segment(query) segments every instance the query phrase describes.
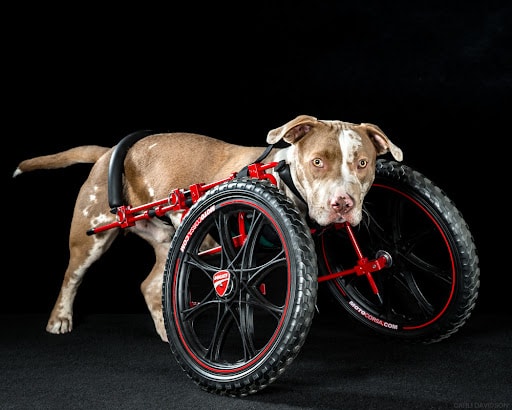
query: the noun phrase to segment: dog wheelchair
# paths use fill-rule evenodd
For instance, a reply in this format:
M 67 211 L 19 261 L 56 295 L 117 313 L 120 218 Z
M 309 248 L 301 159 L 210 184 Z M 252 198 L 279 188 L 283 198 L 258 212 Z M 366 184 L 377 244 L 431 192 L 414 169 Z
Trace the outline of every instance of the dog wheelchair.
M 109 203 L 117 221 L 89 230 L 90 235 L 109 229 L 131 227 L 141 219 L 164 218 L 168 211 L 182 211 L 183 218 L 172 240 L 163 277 L 162 300 L 164 320 L 171 351 L 182 369 L 201 388 L 211 393 L 239 397 L 260 391 L 279 377 L 296 358 L 307 337 L 314 317 L 319 284 L 324 283 L 333 297 L 356 321 L 381 335 L 411 342 L 432 343 L 446 339 L 464 325 L 474 309 L 479 289 L 479 260 L 473 237 L 462 215 L 445 193 L 431 180 L 404 164 L 381 158 L 376 163 L 376 178 L 365 200 L 363 220 L 356 228 L 344 223 L 321 227 L 302 217 L 295 205 L 277 186 L 274 176 L 267 171 L 283 167 L 281 163 L 261 163 L 263 155 L 258 160 L 223 180 L 208 184 L 200 183 L 172 190 L 167 198 L 135 207 L 122 204 L 120 160 L 113 154 L 109 176 Z M 143 132 L 128 137 L 117 146 L 117 156 L 122 158 L 131 143 L 147 134 Z

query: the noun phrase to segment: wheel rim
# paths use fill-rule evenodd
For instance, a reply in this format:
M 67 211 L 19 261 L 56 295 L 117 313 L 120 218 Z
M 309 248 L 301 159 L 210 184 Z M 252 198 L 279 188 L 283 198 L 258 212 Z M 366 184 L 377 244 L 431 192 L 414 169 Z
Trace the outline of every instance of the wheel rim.
M 206 371 L 228 375 L 249 368 L 270 352 L 287 313 L 291 279 L 288 252 L 279 227 L 265 210 L 243 200 L 229 200 L 200 215 L 192 225 L 193 234 L 189 235 L 182 246 L 181 258 L 176 262 L 172 295 L 172 307 L 175 326 L 183 347 L 188 352 L 187 356 Z M 215 238 L 215 244 L 210 244 L 209 237 Z
M 394 330 L 413 330 L 428 326 L 440 318 L 449 306 L 454 294 L 456 282 L 456 266 L 450 238 L 446 236 L 442 218 L 427 202 L 420 198 L 388 185 L 375 183 L 365 201 L 365 219 L 355 231 L 363 252 L 367 257 L 372 258 L 382 249 L 392 256 L 392 266 L 375 273 L 373 277 L 379 290 L 382 303 L 372 291 L 365 276 L 348 275 L 332 281 L 338 296 L 354 315 L 365 321 Z M 354 253 L 343 232 L 332 232 L 322 237 L 322 250 L 329 274 L 354 265 Z

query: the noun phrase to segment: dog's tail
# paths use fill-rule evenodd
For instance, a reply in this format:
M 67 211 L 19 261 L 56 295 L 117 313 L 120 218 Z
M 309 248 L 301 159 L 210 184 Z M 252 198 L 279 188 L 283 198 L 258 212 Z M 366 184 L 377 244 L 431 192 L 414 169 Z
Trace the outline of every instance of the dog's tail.
M 19 164 L 12 177 L 15 177 L 25 172 L 42 169 L 53 169 L 62 168 L 81 163 L 94 163 L 103 155 L 111 149 L 109 148 L 95 145 L 88 145 L 71 148 L 71 149 L 54 154 L 36 157 L 22 161 Z

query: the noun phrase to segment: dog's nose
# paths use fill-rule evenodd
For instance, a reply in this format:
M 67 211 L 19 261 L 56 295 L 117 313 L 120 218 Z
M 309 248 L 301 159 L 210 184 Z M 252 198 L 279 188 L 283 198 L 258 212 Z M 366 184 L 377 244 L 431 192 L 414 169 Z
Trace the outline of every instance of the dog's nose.
M 339 213 L 343 214 L 348 212 L 353 208 L 354 204 L 354 203 L 351 197 L 347 195 L 343 195 L 333 199 L 331 202 L 331 207 L 338 213 Z

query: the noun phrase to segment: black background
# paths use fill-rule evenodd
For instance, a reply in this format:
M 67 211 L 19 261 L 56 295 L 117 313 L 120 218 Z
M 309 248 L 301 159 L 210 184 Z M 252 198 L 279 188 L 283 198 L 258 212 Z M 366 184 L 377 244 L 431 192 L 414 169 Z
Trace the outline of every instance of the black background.
M 481 291 L 478 309 L 488 312 L 509 310 L 510 269 L 508 265 L 509 236 L 508 203 L 509 122 L 512 92 L 511 37 L 512 12 L 506 2 L 425 2 L 314 2 L 239 2 L 229 7 L 213 2 L 178 7 L 170 3 L 165 10 L 139 8 L 55 10 L 45 8 L 18 11 L 14 28 L 5 35 L 4 64 L 4 115 L 3 162 L 3 222 L 4 232 L 1 310 L 8 313 L 51 312 L 68 260 L 67 236 L 75 197 L 91 166 L 79 165 L 63 170 L 41 171 L 11 178 L 19 161 L 83 144 L 115 145 L 126 134 L 142 129 L 197 132 L 244 145 L 265 145 L 266 133 L 302 113 L 320 118 L 377 124 L 404 152 L 404 162 L 434 180 L 457 205 L 470 227 L 480 253 Z M 77 313 L 147 312 L 138 286 L 152 266 L 152 251 L 145 242 L 129 235 L 118 240 L 107 254 L 89 270 L 79 291 L 75 306 Z

